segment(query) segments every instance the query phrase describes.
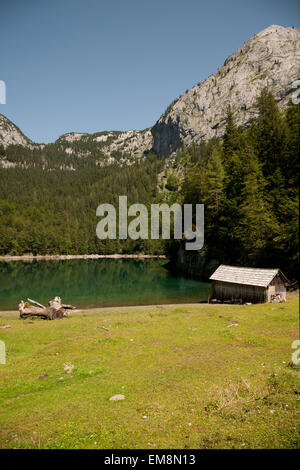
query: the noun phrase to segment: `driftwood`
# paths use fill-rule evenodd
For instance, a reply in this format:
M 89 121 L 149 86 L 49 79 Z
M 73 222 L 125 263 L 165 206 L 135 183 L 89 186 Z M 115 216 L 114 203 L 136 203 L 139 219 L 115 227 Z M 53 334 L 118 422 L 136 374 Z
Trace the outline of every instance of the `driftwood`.
M 29 302 L 36 305 L 41 308 L 45 309 L 46 307 L 43 305 L 33 300 L 28 298 L 27 301 L 28 299 L 28 303 Z
M 71 305 L 66 304 L 62 304 L 60 297 L 56 296 L 56 297 L 48 302 L 48 308 L 38 302 L 34 300 L 28 298 L 27 301 L 34 305 L 26 306 L 22 299 L 18 307 L 19 307 L 20 318 L 25 318 L 37 316 L 42 318 L 51 320 L 60 319 L 64 317 L 64 316 L 68 316 L 67 310 L 71 309 L 75 309 L 75 307 Z

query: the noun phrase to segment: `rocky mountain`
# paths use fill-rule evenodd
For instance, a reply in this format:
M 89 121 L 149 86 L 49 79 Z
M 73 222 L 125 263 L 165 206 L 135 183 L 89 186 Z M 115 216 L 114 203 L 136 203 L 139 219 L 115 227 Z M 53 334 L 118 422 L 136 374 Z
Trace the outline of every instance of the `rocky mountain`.
M 122 164 L 129 164 L 137 158 L 141 158 L 152 149 L 157 155 L 167 157 L 173 154 L 184 145 L 198 144 L 202 141 L 207 141 L 214 136 L 222 137 L 225 129 L 225 115 L 228 104 L 232 107 L 238 125 L 247 126 L 256 115 L 255 102 L 262 88 L 267 87 L 271 90 L 280 106 L 284 107 L 291 97 L 293 91 L 292 84 L 295 80 L 300 78 L 300 31 L 291 27 L 273 25 L 256 34 L 228 58 L 215 74 L 195 86 L 172 103 L 152 128 L 140 131 L 106 131 L 93 134 L 71 132 L 61 136 L 54 144 L 60 152 L 80 158 L 92 157 L 97 165 L 113 164 L 116 160 Z M 32 149 L 43 148 L 43 144 L 35 144 L 23 134 L 17 126 L 0 113 L 0 146 L 19 145 Z
M 32 141 L 24 135 L 20 129 L 11 121 L 7 118 L 4 115 L 0 114 L 0 145 L 4 145 L 4 148 L 10 145 L 16 145 L 27 146 L 34 145 Z
M 124 131 L 105 131 L 92 134 L 71 132 L 61 136 L 50 146 L 55 146 L 58 152 L 66 154 L 66 165 L 69 156 L 73 156 L 79 158 L 92 158 L 97 166 L 109 165 L 117 161 L 121 164 L 129 164 L 142 156 L 153 147 L 153 139 L 150 128 L 139 131 L 134 130 Z M 36 149 L 43 150 L 47 145 L 35 143 L 25 136 L 17 126 L 7 118 L 0 113 L 0 144 L 5 148 L 11 145 L 21 146 L 27 149 Z M 0 157 L 0 166 L 5 168 L 16 165 L 15 163 L 11 164 Z
M 105 160 L 111 163 L 116 160 L 115 155 L 123 155 L 123 160 L 139 158 L 143 156 L 146 151 L 152 148 L 153 144 L 153 139 L 150 128 L 140 131 L 131 130 L 127 131 L 106 131 L 93 134 L 83 133 L 77 133 L 73 132 L 62 135 L 55 143 L 64 147 L 65 152 L 69 154 L 74 154 L 78 153 L 78 143 L 82 148 L 82 156 L 86 156 L 91 154 L 94 147 L 97 151 L 109 157 Z M 102 164 L 103 160 L 97 161 L 98 164 Z
M 285 27 L 273 25 L 256 34 L 235 52 L 227 58 L 216 74 L 199 83 L 170 105 L 151 130 L 154 140 L 153 149 L 159 156 L 168 156 L 184 145 L 199 144 L 202 140 L 206 141 L 215 136 L 222 137 L 224 130 L 224 119 L 227 106 L 230 105 L 234 112 L 237 124 L 246 127 L 256 115 L 254 104 L 262 88 L 267 87 L 271 90 L 280 106 L 285 106 L 290 98 L 293 91 L 292 85 L 293 81 L 300 78 L 300 31 L 291 27 Z

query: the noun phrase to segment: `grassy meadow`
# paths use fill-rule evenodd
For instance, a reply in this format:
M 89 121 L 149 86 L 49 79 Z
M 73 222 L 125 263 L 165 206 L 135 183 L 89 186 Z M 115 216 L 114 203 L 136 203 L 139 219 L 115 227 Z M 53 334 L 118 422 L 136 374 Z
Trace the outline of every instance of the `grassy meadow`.
M 10 324 L 10 328 L 0 328 L 0 338 L 6 345 L 6 364 L 0 364 L 0 448 L 143 448 L 148 449 L 171 448 L 299 448 L 299 432 L 300 368 L 291 362 L 291 343 L 298 338 L 298 295 L 290 294 L 286 303 L 251 305 L 247 306 L 194 304 L 96 309 L 71 313 L 69 317 L 60 321 L 20 320 L 16 312 L 0 312 L 0 327 Z M 110 402 L 110 396 L 124 394 L 125 400 Z

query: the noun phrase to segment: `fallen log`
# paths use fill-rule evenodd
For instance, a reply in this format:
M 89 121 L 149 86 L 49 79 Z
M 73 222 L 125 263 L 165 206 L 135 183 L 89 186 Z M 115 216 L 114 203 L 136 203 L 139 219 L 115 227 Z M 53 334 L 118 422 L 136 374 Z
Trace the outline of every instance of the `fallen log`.
M 49 307 L 46 307 L 38 302 L 29 298 L 26 300 L 30 303 L 34 305 L 26 305 L 22 299 L 18 307 L 19 307 L 20 318 L 26 319 L 25 318 L 37 316 L 42 318 L 51 320 L 60 319 L 69 314 L 65 310 L 71 309 L 75 309 L 76 307 L 66 304 L 62 304 L 60 297 L 56 296 L 56 297 L 48 302 Z

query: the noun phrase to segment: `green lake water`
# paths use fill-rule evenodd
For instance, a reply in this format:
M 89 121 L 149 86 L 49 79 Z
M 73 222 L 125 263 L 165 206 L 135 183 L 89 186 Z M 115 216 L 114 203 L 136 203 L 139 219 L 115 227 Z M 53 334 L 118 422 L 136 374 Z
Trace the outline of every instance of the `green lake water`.
M 25 301 L 28 297 L 45 304 L 56 295 L 60 296 L 64 303 L 70 303 L 79 308 L 176 303 L 200 302 L 207 299 L 210 284 L 172 275 L 164 266 L 167 260 L 151 259 L 99 259 L 97 260 L 69 260 L 25 261 L 0 262 L 0 310 L 17 310 L 21 298 Z

